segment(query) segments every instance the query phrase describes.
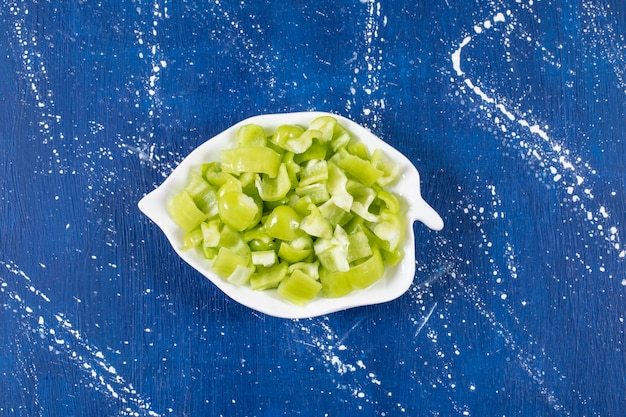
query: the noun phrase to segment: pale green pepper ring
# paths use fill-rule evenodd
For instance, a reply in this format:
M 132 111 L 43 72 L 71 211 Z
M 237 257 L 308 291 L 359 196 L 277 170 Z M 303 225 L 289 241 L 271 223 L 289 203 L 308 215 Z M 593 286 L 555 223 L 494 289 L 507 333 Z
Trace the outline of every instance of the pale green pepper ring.
M 443 220 L 421 197 L 419 172 L 406 157 L 361 126 L 339 115 L 317 112 L 303 112 L 257 116 L 244 120 L 206 142 L 191 153 L 162 184 L 139 202 L 139 208 L 161 228 L 178 254 L 229 296 L 238 302 L 268 315 L 289 318 L 311 317 L 359 306 L 390 301 L 400 296 L 409 288 L 415 273 L 415 258 L 413 224 L 417 220 L 436 231 L 443 227 Z

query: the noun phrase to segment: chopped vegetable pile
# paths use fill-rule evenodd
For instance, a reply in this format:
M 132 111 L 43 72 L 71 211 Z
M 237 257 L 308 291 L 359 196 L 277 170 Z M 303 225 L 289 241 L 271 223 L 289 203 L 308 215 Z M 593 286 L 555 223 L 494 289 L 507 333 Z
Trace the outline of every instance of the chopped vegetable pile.
M 302 307 L 319 295 L 330 297 L 341 297 L 355 290 L 368 287 L 383 276 L 386 265 L 394 265 L 404 256 L 400 246 L 404 229 L 398 198 L 384 188 L 399 177 L 401 169 L 377 149 L 372 152 L 348 132 L 333 116 L 322 116 L 312 121 L 307 128 L 294 125 L 281 125 L 270 136 L 261 125 L 246 124 L 237 131 L 237 148 L 220 151 L 220 162 L 209 162 L 190 172 L 186 186 L 168 202 L 167 209 L 172 219 L 185 232 L 184 249 L 201 251 L 215 273 L 233 285 L 248 285 L 254 290 L 277 289 L 278 296 Z

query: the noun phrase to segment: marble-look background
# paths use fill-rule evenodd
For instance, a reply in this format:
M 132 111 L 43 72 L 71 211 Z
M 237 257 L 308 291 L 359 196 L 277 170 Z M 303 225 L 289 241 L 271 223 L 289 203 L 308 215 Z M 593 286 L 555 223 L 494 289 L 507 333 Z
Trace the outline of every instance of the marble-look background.
M 456 416 L 619 416 L 626 407 L 625 297 L 626 99 L 626 6 L 622 0 L 541 1 L 537 0 L 441 1 L 165 1 L 4 1 L 0 6 L 0 415 L 13 416 Z M 255 114 L 307 110 L 331 111 L 357 121 L 406 154 L 421 171 L 423 196 L 440 212 L 447 226 L 437 233 L 416 224 L 417 271 L 412 289 L 396 301 L 305 320 L 270 318 L 234 303 L 177 257 L 158 228 L 137 210 L 137 200 L 156 187 L 193 148 L 233 124 Z

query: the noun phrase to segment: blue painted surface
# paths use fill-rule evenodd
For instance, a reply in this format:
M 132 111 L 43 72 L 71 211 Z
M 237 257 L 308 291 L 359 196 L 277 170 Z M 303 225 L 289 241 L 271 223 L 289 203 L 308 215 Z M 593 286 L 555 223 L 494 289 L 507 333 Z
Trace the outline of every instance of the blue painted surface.
M 0 144 L 0 414 L 10 416 L 221 416 L 397 416 L 618 416 L 626 407 L 626 318 L 625 216 L 626 9 L 622 0 L 566 2 L 546 1 L 298 1 L 138 2 L 3 1 L 0 10 Z M 159 184 L 195 146 L 240 120 L 259 113 L 313 110 L 337 112 L 364 125 L 405 153 L 421 171 L 423 195 L 444 217 L 446 229 L 436 233 L 416 225 L 418 263 L 414 285 L 404 297 L 390 303 L 299 321 L 269 318 L 232 302 L 177 257 L 157 227 L 138 212 L 136 201 Z

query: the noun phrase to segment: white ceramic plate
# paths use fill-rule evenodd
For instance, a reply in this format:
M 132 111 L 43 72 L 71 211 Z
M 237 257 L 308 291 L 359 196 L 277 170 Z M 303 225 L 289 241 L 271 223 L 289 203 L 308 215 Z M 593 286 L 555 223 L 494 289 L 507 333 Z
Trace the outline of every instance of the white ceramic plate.
M 148 194 L 138 203 L 139 209 L 160 227 L 179 256 L 234 300 L 248 307 L 268 315 L 284 318 L 303 318 L 319 316 L 355 307 L 386 302 L 397 298 L 407 291 L 413 281 L 415 272 L 415 257 L 413 223 L 418 220 L 433 230 L 440 230 L 443 226 L 442 218 L 422 199 L 420 192 L 420 178 L 417 169 L 405 156 L 361 126 L 350 120 L 338 115 L 319 112 L 291 113 L 260 115 L 242 121 L 202 144 L 187 156 L 160 186 Z M 403 246 L 405 255 L 402 261 L 395 266 L 387 269 L 383 278 L 368 288 L 353 292 L 341 298 L 316 298 L 304 307 L 296 306 L 278 297 L 275 290 L 255 291 L 246 286 L 235 286 L 222 279 L 211 271 L 209 263 L 198 250 L 180 251 L 183 244 L 183 233 L 171 219 L 166 210 L 166 202 L 184 187 L 190 170 L 206 162 L 219 160 L 219 150 L 236 148 L 236 131 L 244 124 L 255 123 L 264 127 L 270 133 L 281 124 L 295 124 L 307 126 L 316 118 L 325 115 L 331 115 L 357 138 L 366 144 L 371 151 L 378 147 L 390 158 L 402 167 L 402 176 L 389 189 L 401 199 L 404 214 L 408 220 L 406 224 L 406 239 Z

